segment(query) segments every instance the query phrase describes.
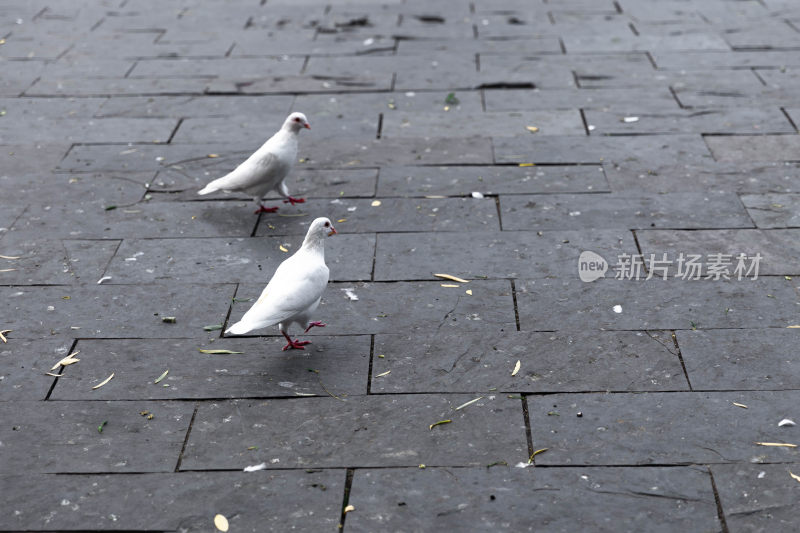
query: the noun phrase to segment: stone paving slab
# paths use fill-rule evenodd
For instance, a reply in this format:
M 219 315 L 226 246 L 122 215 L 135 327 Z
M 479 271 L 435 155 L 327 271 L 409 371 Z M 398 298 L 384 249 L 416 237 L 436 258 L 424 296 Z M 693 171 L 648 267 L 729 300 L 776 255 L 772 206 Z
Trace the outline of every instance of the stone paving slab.
M 534 333 L 513 331 L 501 334 L 387 335 L 376 335 L 373 359 L 371 393 L 434 393 L 471 392 L 484 395 L 514 392 L 551 392 L 689 390 L 670 332 Z M 576 375 L 575 368 L 592 368 L 588 375 Z M 511 376 L 517 360 L 521 363 L 520 372 Z M 375 377 L 388 371 L 392 373 L 383 377 Z
M 345 477 L 345 471 L 326 470 L 311 472 L 296 471 L 197 473 L 164 473 L 117 475 L 72 475 L 68 476 L 38 475 L 0 476 L 0 487 L 7 496 L 0 504 L 3 516 L 0 528 L 11 530 L 41 531 L 90 529 L 97 530 L 156 531 L 196 531 L 213 530 L 215 514 L 224 514 L 235 531 L 284 531 L 286 527 L 301 530 L 335 530 L 339 521 Z
M 301 246 L 303 238 L 297 234 L 290 237 L 174 239 L 125 239 L 103 275 L 111 277 L 109 284 L 144 284 L 163 281 L 183 283 L 209 283 L 254 282 L 262 280 L 265 286 L 279 265 Z M 326 264 L 330 267 L 330 280 L 365 280 L 370 278 L 375 244 L 375 236 L 368 234 L 338 236 L 334 242 L 328 242 Z M 280 251 L 281 246 L 290 252 Z
M 676 264 L 669 269 L 672 274 L 677 273 L 677 259 L 680 253 L 689 254 L 703 253 L 705 263 L 710 253 L 730 254 L 732 263 L 728 274 L 736 279 L 735 269 L 738 264 L 737 256 L 744 252 L 749 258 L 759 254 L 763 257 L 759 262 L 758 275 L 775 275 L 782 276 L 800 273 L 798 266 L 798 258 L 800 254 L 797 243 L 800 231 L 796 229 L 782 229 L 770 230 L 743 229 L 739 230 L 655 231 L 641 231 L 636 233 L 643 253 L 647 257 L 654 253 L 660 259 L 663 253 L 667 253 L 667 260 L 676 260 Z M 747 260 L 747 267 L 749 270 L 751 260 Z
M 313 343 L 303 351 L 282 352 L 284 337 L 218 339 L 219 332 L 205 332 L 199 327 L 191 339 L 148 339 L 80 340 L 76 347 L 80 352 L 81 363 L 66 368 L 49 397 L 54 400 L 158 400 L 287 397 L 334 394 L 344 397 L 366 394 L 370 354 L 370 338 L 366 336 L 315 337 Z M 98 390 L 91 390 L 91 385 L 113 373 L 116 378 Z M 236 351 L 242 354 L 219 355 L 199 353 L 199 349 Z M 167 369 L 170 373 L 158 384 L 153 383 Z
M 71 77 L 54 79 L 40 78 L 23 92 L 25 96 L 59 96 L 64 95 L 97 96 L 149 95 L 158 96 L 164 94 L 202 94 L 208 84 L 207 79 L 201 78 L 91 78 Z
M 0 408 L 5 424 L 0 431 L 5 459 L 1 474 L 149 472 L 171 472 L 175 469 L 192 416 L 194 405 L 188 403 L 139 401 L 135 402 L 17 402 L 0 402 Z M 142 410 L 154 414 L 153 419 L 141 415 Z M 107 422 L 101 433 L 98 427 Z
M 315 328 L 305 335 L 351 335 L 381 333 L 393 333 L 399 331 L 511 331 L 515 329 L 515 314 L 510 284 L 503 280 L 472 281 L 470 287 L 473 291 L 473 297 L 458 289 L 442 287 L 440 282 L 338 283 L 329 284 L 314 316 L 328 325 L 323 331 Z M 251 305 L 251 301 L 241 302 L 239 298 L 257 298 L 265 284 L 240 284 L 228 321 L 230 325 L 239 320 Z M 251 333 L 273 335 L 279 331 L 275 326 Z M 345 293 L 345 289 L 351 289 L 360 300 L 352 301 Z M 414 309 L 415 313 L 408 313 L 408 309 Z
M 719 495 L 721 506 L 725 513 L 726 523 L 731 532 L 767 530 L 789 532 L 796 528 L 796 514 L 794 508 L 798 493 L 797 481 L 792 478 L 789 472 L 797 472 L 800 468 L 799 464 L 783 465 L 756 465 L 732 464 L 730 465 L 713 465 L 711 469 Z
M 591 134 L 612 135 L 635 134 L 690 133 L 714 134 L 779 133 L 796 133 L 796 128 L 788 120 L 780 109 L 746 108 L 737 107 L 720 110 L 674 110 L 654 113 L 648 110 L 637 111 L 629 109 L 624 116 L 618 112 L 610 112 L 590 110 L 585 111 L 586 123 L 595 127 Z
M 743 329 L 736 330 L 680 331 L 676 333 L 677 339 L 688 376 L 694 388 L 702 390 L 782 390 L 799 388 L 800 379 L 792 348 L 798 338 L 794 329 Z
M 521 232 L 484 233 L 464 232 L 450 234 L 432 233 L 410 233 L 380 234 L 377 239 L 374 274 L 376 280 L 429 279 L 436 273 L 447 273 L 466 279 L 497 278 L 574 278 L 579 254 L 586 249 L 595 250 L 605 257 L 614 258 L 623 253 L 636 253 L 636 245 L 631 234 L 625 230 L 613 231 L 592 230 L 572 231 L 558 231 L 543 231 L 535 236 Z M 458 265 L 446 272 L 448 264 Z M 452 282 L 441 280 L 446 284 Z
M 709 474 L 703 468 L 573 468 L 521 469 L 499 465 L 488 470 L 472 468 L 447 469 L 443 468 L 359 470 L 355 474 L 349 500 L 357 509 L 346 517 L 346 530 L 366 532 L 381 530 L 420 531 L 433 529 L 483 531 L 534 531 L 559 532 L 578 528 L 601 532 L 668 531 L 685 528 L 708 531 L 720 529 Z
M 516 297 L 521 329 L 525 331 L 626 330 L 679 330 L 719 328 L 760 328 L 769 327 L 784 328 L 797 322 L 798 297 L 790 281 L 773 277 L 725 281 L 686 281 L 672 278 L 667 280 L 655 279 L 644 281 L 644 275 L 640 281 L 607 279 L 588 284 L 577 280 L 520 280 L 516 282 Z M 622 313 L 616 313 L 613 308 L 621 305 Z M 609 259 L 612 264 L 617 260 Z
M 669 162 L 664 161 L 652 166 L 633 165 L 624 167 L 613 163 L 604 167 L 611 189 L 632 191 L 639 190 L 655 193 L 668 192 L 686 192 L 695 191 L 767 193 L 772 192 L 791 192 L 797 190 L 793 177 L 798 165 L 794 163 L 777 162 L 720 163 L 712 161 L 706 161 L 699 164 L 683 164 L 678 161 Z
M 797 439 L 798 429 L 777 427 L 783 412 L 789 412 L 797 401 L 800 391 L 781 392 L 731 392 L 703 393 L 682 392 L 670 393 L 556 395 L 527 397 L 534 448 L 548 448 L 547 452 L 536 457 L 537 465 L 645 465 L 734 463 L 738 462 L 795 463 L 799 452 L 787 447 L 758 446 L 756 442 L 791 442 Z M 747 405 L 747 409 L 735 406 L 733 402 Z
M 5 96 L 18 96 L 21 94 L 37 80 L 44 68 L 44 65 L 38 62 L 25 61 L 15 62 L 13 68 L 3 69 L 7 71 L 0 83 L 0 95 Z
M 187 443 L 180 468 L 186 470 L 238 469 L 265 461 L 274 468 L 309 468 L 351 466 L 365 467 L 374 466 L 483 466 L 497 460 L 512 462 L 524 459 L 527 453 L 524 419 L 520 400 L 500 396 L 488 397 L 465 409 L 454 411 L 455 407 L 473 398 L 465 395 L 394 395 L 389 398 L 356 395 L 341 402 L 335 398 L 308 398 L 297 400 L 235 401 L 207 403 L 200 405 Z M 451 423 L 429 429 L 429 425 L 444 419 L 452 419 Z M 274 431 L 275 427 L 287 428 L 279 434 Z M 397 427 L 406 428 L 400 433 L 390 430 Z M 258 450 L 246 450 L 250 445 L 258 446 Z
M 13 142 L 21 135 L 27 135 L 45 142 L 57 142 L 61 141 L 78 142 L 167 142 L 178 124 L 174 119 L 102 118 L 102 119 L 43 119 L 25 123 L 31 131 L 25 131 L 20 128 L 11 133 L 0 134 L 0 143 L 8 143 Z
M 116 97 L 106 99 L 95 115 L 102 117 L 170 117 L 174 118 L 197 117 L 225 117 L 233 115 L 271 117 L 278 123 L 281 115 L 288 115 L 293 99 L 291 95 L 270 95 L 266 96 L 238 97 L 234 99 L 222 96 L 188 96 Z
M 762 195 L 741 195 L 741 200 L 758 228 L 785 228 L 800 227 L 800 195 L 794 194 L 764 194 Z
M 80 232 L 78 228 L 88 216 L 115 207 L 130 207 L 142 200 L 146 192 L 144 184 L 152 179 L 154 173 L 150 172 L 140 173 L 81 173 L 69 174 L 40 173 L 29 176 L 22 176 L 23 186 L 9 190 L 8 197 L 20 203 L 30 203 L 23 216 L 18 219 L 13 229 L 17 232 L 39 234 L 43 230 L 53 230 L 45 236 L 77 236 Z M 70 223 L 67 228 L 63 220 L 55 221 L 51 219 L 50 210 L 63 213 Z M 0 179 L 10 184 L 21 180 L 13 175 Z
M 494 112 L 475 114 L 461 114 L 458 120 L 465 121 L 464 125 L 458 129 L 458 136 L 493 135 L 502 135 L 531 133 L 526 128 L 531 127 L 538 128 L 536 135 L 578 135 L 584 133 L 584 126 L 579 111 L 574 109 L 559 111 Z M 381 132 L 381 138 L 433 136 L 444 136 L 453 131 L 452 122 L 445 117 L 433 116 L 428 113 L 391 113 L 384 116 Z
M 56 99 L 26 98 L 7 98 L 0 98 L 0 109 L 5 110 L 4 120 L 36 121 L 44 118 L 53 119 L 86 118 L 94 117 L 101 106 L 107 100 L 102 98 L 78 98 Z M 21 126 L 28 126 L 28 124 L 21 124 Z
M 682 69 L 691 64 L 695 68 L 720 69 L 772 67 L 777 68 L 789 66 L 800 67 L 800 59 L 793 51 L 777 50 L 742 51 L 734 53 L 726 53 L 722 51 L 687 51 L 673 52 L 656 50 L 652 53 L 654 61 L 659 69 Z
M 54 378 L 45 375 L 55 363 L 67 356 L 73 344 L 72 340 L 60 339 L 27 340 L 16 338 L 13 331 L 5 335 L 10 342 L 0 344 L 0 401 L 11 402 L 34 400 L 44 400 L 53 384 Z
M 634 114 L 626 112 L 637 107 L 647 109 L 650 113 L 657 110 L 674 111 L 679 110 L 679 104 L 667 87 L 650 87 L 644 88 L 612 87 L 613 88 L 575 89 L 559 89 L 555 90 L 537 89 L 532 91 L 528 89 L 490 90 L 483 91 L 487 112 L 501 111 L 567 109 L 594 109 L 623 112 L 628 116 Z
M 69 270 L 73 282 L 88 284 L 97 283 L 103 276 L 105 270 L 121 244 L 121 240 L 62 240 L 61 243 L 66 251 Z M 45 244 L 45 248 L 49 247 Z
M 608 192 L 609 190 L 602 167 L 595 165 L 573 166 L 522 167 L 502 166 L 430 167 L 387 167 L 381 169 L 377 192 L 377 196 L 418 196 L 441 195 L 445 196 L 468 195 L 474 192 L 490 195 L 499 194 Z
M 685 163 L 702 162 L 711 159 L 710 152 L 700 135 L 654 135 L 629 137 L 622 143 L 614 137 L 598 136 L 530 137 L 530 139 L 513 137 L 494 137 L 493 141 L 496 163 L 534 163 L 538 164 L 597 163 L 606 162 L 624 167 L 649 168 L 668 162 L 673 165 L 677 159 Z M 723 139 L 740 139 L 744 137 L 736 136 Z M 706 141 L 713 138 L 707 136 Z
M 14 225 L 13 231 L 28 234 L 43 234 L 74 239 L 116 239 L 128 237 L 145 238 L 249 237 L 255 229 L 258 218 L 253 215 L 254 202 L 229 201 L 177 202 L 169 204 L 169 209 L 165 209 L 165 204 L 153 202 L 139 202 L 145 190 L 133 182 L 117 182 L 132 190 L 131 197 L 135 198 L 132 202 L 116 204 L 112 198 L 92 205 L 87 202 L 78 206 L 71 204 L 55 204 L 44 210 L 30 208 Z M 138 197 L 133 196 L 134 190 Z
M 535 54 L 562 54 L 559 38 L 555 35 L 539 35 L 529 34 L 513 39 L 461 39 L 433 40 L 410 40 L 402 39 L 398 41 L 397 51 L 398 55 L 413 54 L 425 55 L 432 51 L 439 52 L 462 52 L 466 51 L 488 55 L 514 53 Z
M 26 339 L 41 339 L 56 335 L 89 338 L 149 337 L 178 338 L 190 336 L 206 325 L 221 323 L 227 313 L 235 286 L 230 284 L 185 286 L 173 284 L 169 286 L 150 284 L 138 286 L 106 285 L 66 286 L 1 287 L 0 295 L 11 313 L 3 319 L 4 329 L 14 329 L 16 337 Z M 176 316 L 178 323 L 163 323 L 160 316 Z
M 677 51 L 690 50 L 722 50 L 726 51 L 730 49 L 729 44 L 720 36 L 710 32 L 702 34 L 666 35 L 631 35 L 624 38 L 617 35 L 601 36 L 567 36 L 563 38 L 565 47 L 568 53 L 611 52 L 617 51 L 622 52 L 660 50 Z
M 740 136 L 708 136 L 704 138 L 716 161 L 730 162 L 753 161 L 796 161 L 800 159 L 797 155 L 800 144 L 800 136 L 794 135 L 774 135 L 752 136 L 744 135 Z
M 443 120 L 460 120 L 461 115 L 457 112 L 473 113 L 478 114 L 482 111 L 481 93 L 474 91 L 452 91 L 453 97 L 449 98 L 450 91 L 407 91 L 387 93 L 347 93 L 322 95 L 318 94 L 301 94 L 296 97 L 291 110 L 303 112 L 309 117 L 314 117 L 312 135 L 316 136 L 317 124 L 321 121 L 336 122 L 342 126 L 352 127 L 356 122 L 364 120 L 369 111 L 376 115 L 382 113 L 388 117 L 400 113 L 435 113 Z M 433 41 L 421 41 L 433 46 Z
M 226 58 L 222 59 L 180 59 L 158 60 L 139 60 L 128 74 L 129 78 L 165 77 L 163 73 L 168 72 L 168 77 L 178 77 L 201 78 L 220 77 L 225 79 L 236 78 L 246 78 L 263 76 L 266 71 L 275 76 L 300 74 L 302 67 L 302 60 L 298 58 L 269 58 L 247 59 Z
M 44 143 L 14 144 L 0 146 L 0 160 L 3 170 L 1 179 L 5 179 L 13 175 L 21 175 L 41 172 L 43 169 L 50 170 L 58 164 L 70 149 L 70 143 Z
M 648 196 L 617 195 L 612 193 L 600 195 L 588 194 L 564 195 L 560 194 L 500 196 L 500 213 L 504 230 L 546 230 L 561 229 L 574 230 L 586 228 L 620 228 L 637 229 L 657 227 L 693 228 L 714 227 L 752 227 L 752 222 L 736 194 L 717 194 L 679 193 Z
M 71 270 L 68 255 L 62 242 L 50 240 L 23 238 L 13 232 L 9 232 L 0 244 L 4 256 L 15 257 L 19 259 L 0 259 L 0 282 L 7 285 L 70 284 L 73 280 L 73 274 Z
M 305 235 L 311 220 L 317 215 L 324 215 L 331 219 L 338 233 L 396 232 L 401 231 L 436 232 L 491 231 L 500 229 L 496 204 L 493 199 L 477 199 L 471 198 L 389 198 L 381 200 L 339 198 L 332 200 L 320 200 L 301 207 L 304 216 L 262 217 L 256 235 Z

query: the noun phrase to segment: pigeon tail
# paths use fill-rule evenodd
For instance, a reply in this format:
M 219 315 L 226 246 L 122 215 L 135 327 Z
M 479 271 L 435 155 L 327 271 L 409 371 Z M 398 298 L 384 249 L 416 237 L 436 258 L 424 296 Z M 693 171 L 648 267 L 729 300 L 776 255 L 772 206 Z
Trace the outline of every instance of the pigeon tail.
M 225 334 L 231 333 L 237 335 L 245 334 L 253 329 L 250 325 L 243 322 L 244 321 L 239 321 L 226 330 Z
M 220 189 L 215 185 L 215 182 L 211 182 L 202 189 L 198 191 L 199 196 L 200 195 L 204 195 L 209 194 L 215 192 L 216 192 Z

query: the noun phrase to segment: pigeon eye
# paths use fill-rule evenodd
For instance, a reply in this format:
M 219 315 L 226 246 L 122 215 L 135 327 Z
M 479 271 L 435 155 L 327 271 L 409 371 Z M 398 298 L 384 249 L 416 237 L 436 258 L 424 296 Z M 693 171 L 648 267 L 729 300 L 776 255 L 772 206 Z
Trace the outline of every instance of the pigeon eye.
M 296 122 L 300 122 L 300 119 L 299 118 L 295 118 L 294 121 Z
M 325 222 L 324 225 L 325 227 L 329 227 L 330 225 L 330 223 L 329 222 Z

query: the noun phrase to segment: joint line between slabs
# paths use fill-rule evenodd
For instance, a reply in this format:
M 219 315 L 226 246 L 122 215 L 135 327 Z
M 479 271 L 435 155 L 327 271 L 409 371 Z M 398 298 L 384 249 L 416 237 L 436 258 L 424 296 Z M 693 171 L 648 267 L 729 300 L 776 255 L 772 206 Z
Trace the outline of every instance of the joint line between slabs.
M 694 391 L 694 390 L 690 381 L 681 350 L 678 343 L 675 329 L 670 331 L 673 343 L 677 352 L 678 357 L 688 386 L 690 391 Z
M 179 455 L 174 471 L 176 473 L 180 471 L 180 468 L 193 425 L 200 404 L 196 402 L 194 406 L 193 413 L 186 431 L 186 434 Z
M 709 466 L 708 473 L 710 478 L 712 490 L 714 495 L 718 518 L 720 522 L 721 528 L 721 533 L 729 533 L 729 531 L 723 509 L 720 496 L 719 495 L 714 477 L 710 467 Z
M 375 342 L 375 334 L 370 334 L 370 352 L 368 369 L 367 386 L 367 395 L 371 395 L 371 386 L 373 367 L 374 350 Z
M 515 281 L 514 279 L 510 279 L 512 299 L 513 303 L 515 319 L 515 325 L 517 331 L 521 331 L 520 324 L 519 314 L 517 300 Z
M 340 520 L 338 530 L 343 531 L 346 520 L 346 514 L 345 510 L 349 503 L 349 499 L 353 480 L 355 472 L 355 468 L 348 468 L 346 471 L 346 477 L 342 502 Z
M 53 381 L 43 401 L 48 401 L 50 398 L 53 391 L 57 384 L 59 377 L 54 377 Z M 71 344 L 69 351 L 66 353 L 70 354 L 74 353 L 76 347 L 79 339 L 74 339 Z M 60 372 L 62 375 L 66 370 L 67 366 L 62 366 Z
M 526 433 L 526 440 L 528 451 L 528 459 L 533 455 L 534 451 L 532 436 L 532 432 L 529 412 L 527 400 L 527 395 L 521 393 L 521 402 Z

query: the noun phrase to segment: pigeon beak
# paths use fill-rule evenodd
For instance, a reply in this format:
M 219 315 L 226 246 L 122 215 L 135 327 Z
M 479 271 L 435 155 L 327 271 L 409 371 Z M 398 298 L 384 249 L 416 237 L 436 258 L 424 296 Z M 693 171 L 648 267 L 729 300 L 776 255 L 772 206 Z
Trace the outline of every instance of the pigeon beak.
M 328 234 L 328 236 L 331 236 L 338 233 L 332 225 L 330 231 Z
M 310 124 L 307 122 L 305 122 L 304 125 L 305 128 L 310 130 L 311 128 Z

